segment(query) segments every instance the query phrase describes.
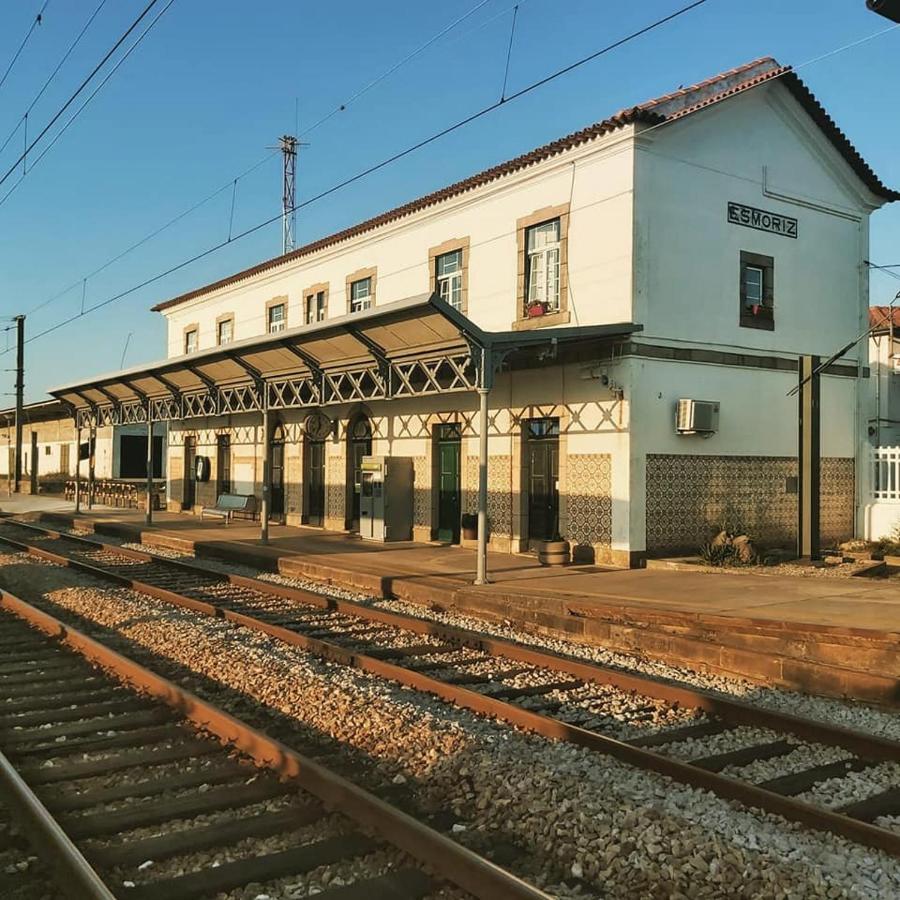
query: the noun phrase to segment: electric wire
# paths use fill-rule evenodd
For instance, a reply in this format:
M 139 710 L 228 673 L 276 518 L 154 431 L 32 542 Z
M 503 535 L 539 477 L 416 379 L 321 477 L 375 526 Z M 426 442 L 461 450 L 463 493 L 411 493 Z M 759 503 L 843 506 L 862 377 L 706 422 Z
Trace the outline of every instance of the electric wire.
M 1 186 L 26 158 L 29 153 L 75 101 L 110 58 L 127 39 L 160 0 L 150 0 L 138 16 L 86 77 L 35 138 L 29 144 L 18 158 L 0 179 Z
M 124 298 L 216 252 L 226 246 L 281 220 L 280 213 L 237 234 L 230 240 L 220 242 L 96 304 L 33 335 L 26 342 L 32 341 L 65 327 L 83 316 Z M 429 143 L 469 123 L 502 104 L 496 102 L 487 107 L 394 155 L 296 205 L 294 211 L 303 208 L 329 195 Z M 511 95 L 506 102 L 525 95 L 532 90 L 618 46 L 656 27 L 701 5 L 706 0 L 700 0 L 684 7 L 665 17 L 557 71 Z M 779 78 L 867 42 L 895 29 L 900 25 L 895 25 L 846 44 L 792 67 L 786 67 L 784 71 L 762 83 L 768 84 Z M 728 99 L 755 88 L 758 84 L 751 84 L 729 94 Z M 646 134 L 669 123 L 663 121 L 644 129 L 642 133 Z
M 116 72 L 171 7 L 176 0 L 169 0 L 144 30 L 135 40 L 107 73 L 96 87 L 56 133 L 51 140 L 31 163 L 31 170 L 41 161 Z M 22 176 L 0 200 L 1 207 L 26 177 L 24 170 Z M 153 0 L 154 4 L 159 0 Z
M 88 279 L 92 278 L 217 197 L 227 189 L 232 187 L 232 200 L 229 221 L 229 243 L 232 239 L 237 182 L 250 174 L 277 154 L 277 149 L 243 172 L 186 209 L 127 248 L 87 275 L 79 279 L 31 309 L 28 315 L 44 308 L 67 294 L 80 284 L 84 285 Z M 490 0 L 484 0 L 437 33 L 411 53 L 404 57 L 389 69 L 355 92 L 350 99 L 305 130 L 304 136 L 316 128 L 398 70 L 483 7 Z M 484 21 L 475 30 L 482 27 L 512 9 L 518 7 L 518 3 L 513 7 L 507 7 Z M 1 206 L 21 180 L 0 200 Z M 84 297 L 82 297 L 82 312 L 84 312 Z M 40 158 L 32 162 L 32 168 Z M 102 0 L 100 7 L 107 1 Z M 99 11 L 99 6 L 94 15 Z
M 0 155 L 4 151 L 13 137 L 27 118 L 78 44 L 97 16 L 105 5 L 108 0 L 100 0 L 99 4 L 94 10 L 74 40 L 72 41 L 57 65 L 44 82 L 42 86 L 3 143 L 0 147 Z
M 44 0 L 44 1 L 38 13 L 32 22 L 26 34 L 12 58 L 0 80 L 0 89 L 3 86 L 37 26 L 41 24 L 45 10 L 49 4 L 50 0 Z
M 381 169 L 452 132 L 482 117 L 500 106 L 526 95 L 532 91 L 620 46 L 641 36 L 704 4 L 708 0 L 695 0 L 689 4 L 672 13 L 653 22 L 513 93 L 503 101 L 496 101 L 434 134 L 330 187 L 294 206 L 291 212 L 304 208 Z M 282 219 L 282 212 L 242 231 L 230 239 L 215 244 L 147 279 L 37 333 L 29 338 L 29 343 L 68 325 L 86 315 L 132 294 L 214 253 L 228 245 L 249 236 Z

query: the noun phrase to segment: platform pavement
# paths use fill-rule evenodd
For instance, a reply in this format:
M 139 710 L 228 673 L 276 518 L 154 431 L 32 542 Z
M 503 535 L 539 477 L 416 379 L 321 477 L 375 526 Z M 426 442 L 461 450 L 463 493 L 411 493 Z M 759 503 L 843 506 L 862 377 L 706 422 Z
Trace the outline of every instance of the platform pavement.
M 845 578 L 687 572 L 663 569 L 615 570 L 597 566 L 541 567 L 533 556 L 491 553 L 489 559 L 490 585 L 474 587 L 475 555 L 474 550 L 433 544 L 367 542 L 353 536 L 301 527 L 271 525 L 269 545 L 260 545 L 258 524 L 213 522 L 177 513 L 157 512 L 150 527 L 136 510 L 95 510 L 80 517 L 81 524 L 102 534 L 119 534 L 170 548 L 193 549 L 198 556 L 219 557 L 290 575 L 305 576 L 383 596 L 463 611 L 492 619 L 517 621 L 531 630 L 715 671 L 812 691 L 900 704 L 900 587 L 897 583 Z M 71 513 L 57 508 L 44 513 L 48 518 L 71 519 Z

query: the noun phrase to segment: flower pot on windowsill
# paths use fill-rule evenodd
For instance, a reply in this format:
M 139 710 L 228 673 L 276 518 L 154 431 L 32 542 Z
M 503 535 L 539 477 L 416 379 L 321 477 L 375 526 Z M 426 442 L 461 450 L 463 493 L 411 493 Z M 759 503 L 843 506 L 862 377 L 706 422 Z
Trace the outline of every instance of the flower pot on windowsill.
M 526 316 L 529 318 L 534 318 L 542 316 L 546 313 L 546 308 L 544 304 L 540 302 L 532 302 L 526 308 Z

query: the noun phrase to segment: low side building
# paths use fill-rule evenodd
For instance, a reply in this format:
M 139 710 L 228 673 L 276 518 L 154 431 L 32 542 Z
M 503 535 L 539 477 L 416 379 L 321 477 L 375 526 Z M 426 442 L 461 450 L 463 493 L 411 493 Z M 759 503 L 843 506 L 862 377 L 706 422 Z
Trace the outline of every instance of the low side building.
M 69 406 L 55 399 L 25 405 L 23 411 L 22 466 L 22 490 L 31 492 L 35 484 L 50 482 L 56 490 L 66 480 L 75 478 L 78 454 L 77 450 L 75 421 Z M 146 427 L 141 425 L 107 425 L 97 425 L 93 432 L 94 448 L 94 475 L 97 480 L 143 481 L 146 473 Z M 7 482 L 15 476 L 15 408 L 0 410 L 0 480 Z M 165 423 L 158 423 L 154 430 L 158 447 L 156 477 L 165 478 Z M 88 478 L 89 460 L 81 461 L 81 478 Z M 88 442 L 88 429 L 81 434 L 82 442 Z
M 197 511 L 224 492 L 264 494 L 275 519 L 343 531 L 359 529 L 364 456 L 409 457 L 413 470 L 413 536 L 421 540 L 463 541 L 485 468 L 491 548 L 519 553 L 558 536 L 572 543 L 577 559 L 637 565 L 647 556 L 692 550 L 721 528 L 747 531 L 766 544 L 794 545 L 797 526 L 798 401 L 793 395 L 802 356 L 825 359 L 865 329 L 868 313 L 867 251 L 870 213 L 900 195 L 883 185 L 800 79 L 772 59 L 762 59 L 665 96 L 628 108 L 581 131 L 333 235 L 157 305 L 168 321 L 168 357 L 150 366 L 62 386 L 51 393 L 77 407 L 83 422 L 135 422 L 148 415 L 168 422 L 169 508 Z M 857 348 L 821 373 L 822 537 L 827 544 L 852 536 L 858 523 L 866 423 L 860 414 L 867 361 Z M 488 456 L 481 462 L 479 398 L 488 393 Z M 196 481 L 196 456 L 208 457 L 210 478 Z

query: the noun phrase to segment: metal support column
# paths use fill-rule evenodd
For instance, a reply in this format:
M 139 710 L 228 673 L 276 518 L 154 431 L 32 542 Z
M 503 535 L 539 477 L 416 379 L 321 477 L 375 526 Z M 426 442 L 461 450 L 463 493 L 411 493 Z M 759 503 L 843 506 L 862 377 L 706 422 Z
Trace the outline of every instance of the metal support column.
M 96 424 L 92 421 L 88 430 L 88 510 L 93 509 L 94 497 L 95 457 L 96 443 Z
M 15 408 L 15 438 L 14 461 L 14 492 L 18 494 L 21 490 L 22 466 L 22 444 L 24 409 L 24 335 L 25 315 L 15 316 L 17 337 L 16 353 Z
M 264 406 L 262 414 L 263 446 L 262 491 L 262 498 L 260 518 L 260 539 L 262 544 L 267 544 L 269 539 L 270 480 L 271 451 L 268 402 L 264 402 Z
M 153 514 L 153 501 L 154 491 L 153 468 L 154 459 L 153 452 L 153 423 L 150 404 L 148 401 L 147 406 L 147 441 L 146 464 L 146 524 L 152 524 Z
M 76 421 L 75 434 L 76 438 L 75 457 L 76 461 L 75 474 L 75 493 L 74 497 L 76 514 L 80 513 L 81 509 L 81 461 L 80 457 L 81 437 L 81 427 L 77 422 L 77 412 L 75 413 Z
M 798 556 L 812 560 L 819 559 L 821 554 L 820 539 L 820 376 L 817 371 L 821 360 L 816 356 L 803 356 L 800 360 L 799 420 L 798 519 Z
M 479 398 L 479 471 L 478 494 L 477 533 L 477 559 L 475 585 L 483 585 L 488 583 L 487 562 L 487 534 L 488 444 L 489 416 L 488 405 L 489 387 L 483 386 L 477 389 Z

